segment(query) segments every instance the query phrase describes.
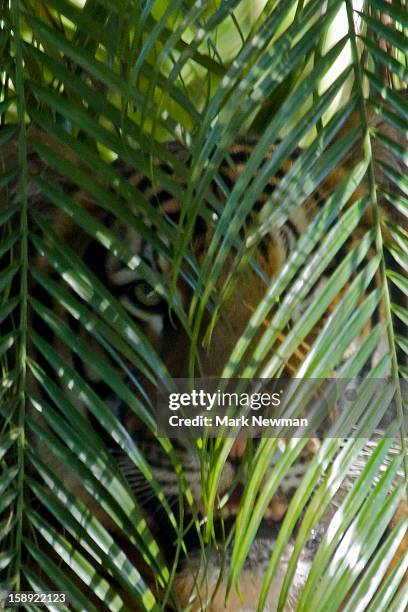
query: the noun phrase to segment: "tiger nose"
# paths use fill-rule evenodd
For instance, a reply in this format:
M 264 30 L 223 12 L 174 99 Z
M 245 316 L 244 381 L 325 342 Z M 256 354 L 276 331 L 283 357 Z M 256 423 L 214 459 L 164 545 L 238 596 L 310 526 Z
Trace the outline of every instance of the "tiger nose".
M 236 438 L 230 450 L 229 454 L 229 458 L 232 460 L 240 459 L 243 457 L 245 450 L 247 442 L 247 438 L 245 437 L 240 437 Z

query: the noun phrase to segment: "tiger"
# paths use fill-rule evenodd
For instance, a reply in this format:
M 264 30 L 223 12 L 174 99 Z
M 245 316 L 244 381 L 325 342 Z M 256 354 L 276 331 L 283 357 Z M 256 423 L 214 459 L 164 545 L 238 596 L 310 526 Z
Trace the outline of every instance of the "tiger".
M 171 162 L 153 157 L 151 175 L 139 172 L 120 159 L 112 162 L 108 179 L 110 189 L 120 188 L 123 195 L 128 185 L 133 198 L 138 195 L 158 212 L 152 221 L 136 200 L 120 218 L 97 201 L 98 183 L 92 176 L 92 161 L 77 158 L 59 145 L 56 126 L 53 137 L 32 127 L 28 157 L 29 179 L 28 195 L 34 223 L 38 223 L 40 239 L 32 253 L 33 268 L 38 270 L 31 291 L 37 307 L 33 311 L 33 328 L 52 347 L 60 361 L 79 374 L 119 420 L 143 454 L 169 500 L 178 499 L 178 479 L 172 463 L 143 423 L 127 410 L 123 398 L 117 394 L 93 363 L 99 358 L 111 368 L 116 366 L 114 351 L 107 355 L 94 335 L 71 317 L 68 325 L 95 357 L 86 363 L 77 358 L 72 347 L 63 344 L 52 330 L 52 312 L 68 321 L 66 304 L 61 304 L 45 290 L 41 280 L 47 277 L 56 285 L 68 274 L 57 257 L 50 263 L 48 239 L 41 234 L 42 222 L 51 228 L 53 239 L 69 245 L 70 251 L 93 273 L 92 277 L 116 299 L 118 305 L 134 322 L 172 377 L 187 377 L 190 357 L 190 339 L 175 311 L 132 261 L 124 262 L 120 244 L 168 287 L 172 278 L 171 260 L 167 255 L 169 246 L 161 236 L 160 225 L 169 224 L 175 232 L 183 212 L 181 196 L 187 188 L 183 177 L 179 179 L 180 192 L 176 196 L 166 188 L 165 178 L 174 172 Z M 328 196 L 346 180 L 361 151 L 361 139 L 356 139 L 350 153 L 308 196 L 300 208 L 294 207 L 280 226 L 267 227 L 251 256 L 238 270 L 231 288 L 230 270 L 236 267 L 236 247 L 232 245 L 217 281 L 215 291 L 230 287 L 208 342 L 203 330 L 197 346 L 201 375 L 211 377 L 221 376 L 224 366 L 270 282 L 285 265 L 294 247 L 324 206 Z M 273 550 L 280 524 L 311 460 L 319 451 L 319 440 L 313 437 L 305 446 L 271 500 L 260 531 L 257 535 L 240 576 L 240 594 L 228 591 L 219 550 L 210 547 L 204 568 L 198 544 L 193 542 L 188 558 L 180 562 L 173 585 L 182 609 L 235 610 L 256 610 L 265 571 Z M 260 139 L 259 135 L 245 134 L 237 137 L 222 159 L 210 185 L 209 204 L 205 214 L 194 219 L 191 248 L 198 270 L 203 265 L 223 203 L 244 171 Z M 109 441 L 111 453 L 135 496 L 145 510 L 148 525 L 164 546 L 175 540 L 162 525 L 164 520 L 134 464 L 118 445 Z M 232 525 L 238 511 L 242 481 L 230 492 L 245 461 L 249 441 L 238 437 L 232 445 L 223 469 L 218 492 L 219 499 L 229 493 L 228 502 L 216 510 L 221 525 Z M 269 177 L 256 197 L 240 231 L 241 237 L 259 221 L 268 224 L 264 212 L 304 150 L 298 143 L 278 171 Z M 333 513 L 332 509 L 302 551 L 285 610 L 295 609 L 318 545 Z M 180 460 L 199 515 L 205 517 L 201 487 L 201 468 L 191 444 L 174 443 L 174 449 Z M 61 476 L 67 487 L 88 504 L 114 534 L 117 529 L 74 477 L 64 472 Z M 290 541 L 268 594 L 264 610 L 276 610 L 280 590 L 293 545 Z M 181 312 L 188 312 L 193 294 L 191 278 L 179 277 L 175 295 Z M 107 435 L 94 415 L 90 414 L 69 387 L 63 392 L 102 439 L 106 441 Z M 86 227 L 78 228 L 75 217 L 75 206 L 87 212 L 89 221 L 96 220 L 102 240 L 89 240 Z M 189 166 L 189 151 L 185 144 L 170 142 L 165 146 L 174 163 Z M 290 361 L 283 364 L 283 371 L 295 376 L 303 355 L 313 340 L 313 331 Z M 376 157 L 394 167 L 401 164 L 380 141 L 374 141 Z M 359 127 L 359 115 L 356 111 L 338 132 L 335 142 Z M 372 125 L 403 144 L 406 140 L 373 114 Z M 365 196 L 368 188 L 363 180 L 349 198 L 347 206 Z M 9 141 L 7 151 L 2 153 L 2 167 L 6 170 L 17 144 Z M 367 214 L 353 234 L 352 245 L 372 221 Z M 401 215 L 381 201 L 381 210 L 387 218 L 401 220 Z M 259 173 L 281 143 L 278 139 L 267 152 L 259 168 Z M 77 168 L 78 184 L 65 175 L 59 159 L 71 170 Z M 145 369 L 137 373 L 148 392 L 153 391 Z M 149 242 L 138 229 L 138 223 L 148 228 L 153 238 Z M 6 200 L 17 200 L 16 188 L 7 186 Z M 204 331 L 211 324 L 210 310 L 204 312 L 202 325 Z M 45 461 L 59 470 L 54 458 L 46 456 Z M 129 361 L 120 372 L 129 371 L 136 366 Z M 286 453 L 287 442 L 278 445 L 278 453 Z M 40 358 L 40 365 L 48 372 L 52 369 Z M 78 295 L 87 295 L 86 280 Z M 107 249 L 112 236 L 119 244 Z M 46 323 L 40 309 L 51 313 Z M 248 356 L 238 366 L 244 372 Z M 56 197 L 61 204 L 57 208 L 51 204 Z M 327 309 L 326 318 L 335 307 L 332 303 Z M 382 317 L 379 308 L 372 318 Z M 47 182 L 53 186 L 51 190 L 44 189 Z M 169 559 L 175 553 L 170 544 Z

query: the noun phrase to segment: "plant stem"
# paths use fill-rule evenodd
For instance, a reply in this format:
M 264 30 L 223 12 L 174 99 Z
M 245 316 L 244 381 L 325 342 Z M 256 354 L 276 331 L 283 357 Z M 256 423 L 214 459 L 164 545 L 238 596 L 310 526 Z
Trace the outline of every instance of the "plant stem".
M 16 520 L 15 545 L 16 549 L 15 568 L 15 589 L 20 591 L 21 571 L 21 561 L 23 528 L 25 460 L 25 430 L 27 359 L 27 333 L 28 313 L 27 309 L 28 287 L 28 230 L 27 173 L 26 142 L 25 113 L 24 78 L 24 69 L 20 23 L 20 5 L 19 0 L 11 0 L 11 13 L 15 47 L 15 88 L 17 99 L 17 109 L 19 125 L 18 148 L 19 175 L 20 217 L 20 303 L 19 342 L 17 350 L 17 366 L 19 374 L 17 385 L 18 407 L 18 434 L 17 443 L 18 447 L 17 456 L 18 472 L 17 483 Z
M 363 75 L 356 40 L 356 35 L 353 16 L 352 0 L 346 0 L 346 4 L 350 36 L 351 50 L 355 73 L 355 86 L 357 91 L 363 135 L 363 143 L 364 155 L 368 162 L 368 173 L 369 197 L 371 205 L 372 221 L 375 232 L 375 241 L 376 249 L 381 257 L 379 268 L 383 294 L 384 315 L 387 323 L 387 337 L 391 359 L 391 376 L 396 389 L 395 398 L 400 428 L 401 449 L 404 457 L 404 468 L 408 491 L 408 459 L 406 439 L 407 435 L 404 425 L 404 411 L 399 376 L 399 372 L 394 331 L 393 327 L 390 292 L 386 271 L 385 255 L 377 195 L 374 165 L 369 127 L 363 88 Z

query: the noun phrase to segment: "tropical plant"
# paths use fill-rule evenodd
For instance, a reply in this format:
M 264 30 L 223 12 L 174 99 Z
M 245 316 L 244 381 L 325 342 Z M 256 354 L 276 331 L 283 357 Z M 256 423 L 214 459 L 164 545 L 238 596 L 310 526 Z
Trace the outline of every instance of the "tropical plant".
M 407 151 L 403 144 L 408 124 L 408 101 L 400 91 L 408 82 L 407 41 L 408 20 L 405 0 L 310 0 L 138 1 L 134 0 L 4 0 L 1 11 L 1 131 L 2 167 L 0 317 L 4 332 L 1 339 L 0 526 L 2 589 L 68 591 L 72 609 L 160 609 L 170 602 L 178 606 L 171 586 L 186 527 L 169 505 L 137 445 L 85 380 L 33 325 L 33 314 L 84 364 L 92 363 L 125 405 L 154 431 L 148 388 L 159 386 L 167 374 L 158 354 L 114 298 L 46 220 L 30 214 L 30 192 L 34 184 L 52 208 L 70 217 L 82 230 L 133 267 L 165 298 L 191 336 L 190 375 L 194 374 L 197 341 L 209 299 L 212 306 L 207 341 L 240 265 L 250 265 L 252 251 L 270 224 L 280 224 L 357 148 L 341 186 L 326 196 L 323 209 L 294 248 L 287 266 L 267 285 L 264 296 L 225 366 L 224 376 L 231 378 L 251 345 L 251 358 L 242 376 L 274 377 L 300 348 L 304 353 L 295 376 L 325 378 L 337 369 L 338 376 L 362 380 L 344 426 L 358 432 L 345 440 L 332 436 L 324 440 L 286 514 L 265 578 L 259 609 L 279 563 L 279 557 L 314 489 L 314 494 L 303 517 L 277 609 L 283 609 L 299 552 L 345 479 L 394 396 L 398 417 L 363 465 L 334 518 L 329 536 L 322 540 L 298 610 L 403 610 L 407 604 L 408 584 L 400 587 L 408 562 L 406 553 L 388 574 L 387 568 L 405 534 L 406 520 L 386 531 L 404 493 L 408 466 L 405 451 L 403 379 L 407 379 L 406 354 L 408 239 L 406 220 L 408 213 Z M 307 440 L 294 440 L 273 471 L 266 469 L 279 441 L 265 437 L 256 449 L 234 532 L 230 583 L 233 590 L 267 505 Z M 99 435 L 91 429 L 71 398 L 76 395 L 154 489 L 178 535 L 174 565 L 167 565 L 139 506 Z M 51 168 L 85 190 L 106 212 L 132 225 L 171 262 L 172 278 L 168 285 L 96 218 L 53 184 L 52 174 L 34 175 L 29 163 L 33 146 Z M 161 221 L 160 236 L 152 233 L 147 219 L 157 219 L 157 211 L 111 164 L 115 157 L 166 185 L 166 190 L 180 196 L 180 178 L 187 181 L 179 227 Z M 228 193 L 215 221 L 208 213 L 209 186 L 230 145 L 242 130 L 261 134 L 244 173 Z M 202 484 L 208 519 L 204 528 L 197 524 L 203 543 L 213 538 L 213 514 L 219 476 L 234 439 L 221 437 L 208 446 Z M 44 460 L 38 442 L 78 475 L 88 492 L 123 533 L 116 540 L 80 498 L 74 496 Z M 243 240 L 241 229 L 268 177 L 277 172 L 300 142 L 304 150 L 268 201 L 259 224 Z M 198 269 L 191 247 L 194 224 L 200 215 L 215 226 L 204 264 Z M 116 363 L 101 358 L 98 363 L 66 319 L 87 330 Z M 194 295 L 189 312 L 183 312 L 174 288 L 180 275 L 193 285 Z M 167 140 L 182 140 L 192 153 L 188 169 L 162 144 Z M 350 358 L 341 359 L 376 310 L 382 315 Z M 372 227 L 342 254 L 366 208 L 371 212 Z M 48 311 L 30 292 L 34 280 L 61 309 Z M 234 245 L 235 261 L 223 291 L 217 291 L 217 279 Z M 309 347 L 304 342 L 335 298 L 340 301 Z M 387 376 L 392 380 L 372 403 L 369 380 Z M 170 176 L 158 175 L 151 162 L 153 157 L 167 160 L 175 172 Z M 359 112 L 359 128 L 336 137 L 352 112 Z M 160 597 L 144 577 L 133 553 L 153 572 Z M 370 193 L 347 208 L 349 197 L 364 180 Z M 180 480 L 180 500 L 192 504 L 180 466 L 174 461 Z M 381 216 L 380 201 L 398 213 L 392 223 Z M 278 142 L 274 155 L 258 173 L 267 148 Z M 328 279 L 316 295 L 308 290 L 325 273 Z M 303 315 L 288 329 L 292 312 L 303 305 Z M 375 365 L 370 365 L 382 338 L 385 349 Z M 368 125 L 374 111 L 381 120 L 381 130 Z M 171 440 L 160 438 L 164 451 L 173 457 Z M 377 156 L 378 143 L 396 162 Z M 34 417 L 32 407 L 42 411 L 46 426 Z M 35 268 L 40 253 L 48 268 Z M 389 136 L 388 127 L 402 135 L 400 141 Z M 403 452 L 389 453 L 397 439 Z M 377 276 L 381 289 L 369 284 Z

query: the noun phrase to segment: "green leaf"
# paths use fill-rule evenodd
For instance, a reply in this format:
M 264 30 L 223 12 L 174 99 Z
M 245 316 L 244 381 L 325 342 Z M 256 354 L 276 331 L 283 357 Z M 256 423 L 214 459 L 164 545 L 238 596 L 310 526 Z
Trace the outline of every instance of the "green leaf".
M 388 41 L 406 53 L 408 50 L 408 43 L 406 37 L 396 29 L 390 28 L 382 24 L 380 20 L 374 19 L 363 13 L 359 12 L 359 14 L 366 23 L 369 28 L 383 37 Z M 383 4 L 387 7 L 386 3 Z
M 26 546 L 32 557 L 39 565 L 42 568 L 46 575 L 50 577 L 60 590 L 66 593 L 69 597 L 70 605 L 73 605 L 79 609 L 85 609 L 91 612 L 96 612 L 97 608 L 92 604 L 88 597 L 75 584 L 61 568 L 47 555 L 37 546 L 36 546 L 27 541 Z
M 393 596 L 402 582 L 405 573 L 408 567 L 408 555 L 403 556 L 387 577 L 383 580 L 385 572 L 389 566 L 406 532 L 408 526 L 407 521 L 403 521 L 394 528 L 376 555 L 355 592 L 348 602 L 345 608 L 345 612 L 359 612 L 365 610 L 367 605 L 371 603 L 368 609 L 372 612 L 375 610 L 386 610 L 390 603 Z M 373 596 L 379 586 L 378 594 L 374 597 Z

